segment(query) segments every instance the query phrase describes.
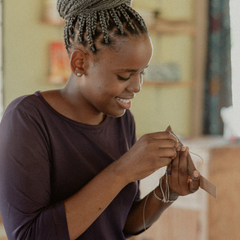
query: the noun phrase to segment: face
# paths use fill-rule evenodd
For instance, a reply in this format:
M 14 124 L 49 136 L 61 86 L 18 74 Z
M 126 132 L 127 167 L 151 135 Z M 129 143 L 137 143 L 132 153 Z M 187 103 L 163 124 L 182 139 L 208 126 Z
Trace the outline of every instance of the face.
M 131 107 L 132 101 L 136 93 L 140 92 L 143 79 L 144 70 L 148 65 L 152 56 L 152 44 L 148 36 L 146 35 L 139 37 L 123 38 L 117 41 L 113 49 L 107 46 L 100 50 L 101 52 L 97 53 L 97 61 L 91 60 L 89 66 L 84 75 L 84 79 L 81 93 L 92 114 L 104 114 L 116 117 L 122 116 L 125 112 L 125 111 Z

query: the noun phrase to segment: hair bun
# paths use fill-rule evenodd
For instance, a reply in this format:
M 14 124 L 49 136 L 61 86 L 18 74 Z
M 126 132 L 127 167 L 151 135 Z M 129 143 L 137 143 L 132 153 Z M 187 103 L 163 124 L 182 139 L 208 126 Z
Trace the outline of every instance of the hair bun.
M 120 5 L 125 3 L 126 4 L 130 6 L 131 6 L 132 0 L 58 0 L 57 3 L 57 9 L 61 17 L 66 20 L 70 18 L 72 18 L 82 14 L 87 14 L 95 11 L 99 11 L 113 8 Z

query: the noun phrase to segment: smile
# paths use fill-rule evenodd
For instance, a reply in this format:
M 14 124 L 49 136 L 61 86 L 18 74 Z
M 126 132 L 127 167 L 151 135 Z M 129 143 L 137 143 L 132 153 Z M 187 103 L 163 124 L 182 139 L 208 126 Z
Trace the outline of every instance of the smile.
M 117 101 L 118 100 L 122 102 L 127 103 L 131 102 L 131 99 L 122 99 L 117 97 Z

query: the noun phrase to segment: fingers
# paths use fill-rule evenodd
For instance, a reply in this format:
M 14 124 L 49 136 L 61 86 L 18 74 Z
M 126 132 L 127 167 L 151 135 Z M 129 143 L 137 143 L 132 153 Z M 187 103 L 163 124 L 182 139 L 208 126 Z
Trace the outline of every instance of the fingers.
M 198 171 L 194 171 L 192 176 L 189 177 L 188 172 L 188 156 L 189 152 L 187 147 L 183 147 L 180 149 L 182 150 L 177 152 L 177 156 L 173 160 L 167 169 L 167 173 L 169 176 L 169 181 L 171 189 L 180 195 L 184 196 L 185 195 L 192 193 L 198 190 L 200 183 L 200 174 Z M 171 171 L 171 175 L 168 174 L 169 171 Z
M 175 142 L 171 140 L 167 140 L 163 139 L 165 140 L 156 140 L 159 148 L 167 148 L 172 147 L 170 148 L 175 148 Z
M 160 160 L 158 168 L 165 167 L 165 166 L 169 166 L 172 160 L 171 158 L 163 158 L 165 157 L 161 158 L 163 157 L 160 158 L 161 162 Z
M 172 159 L 174 159 L 176 156 L 176 150 L 177 148 L 176 143 L 177 143 L 175 137 L 166 132 L 160 132 L 156 133 L 153 133 L 144 135 L 139 141 L 143 144 L 142 145 L 146 151 L 151 152 L 152 155 L 156 154 L 154 155 L 157 157 L 168 157 Z
M 180 152 L 179 153 L 179 161 L 178 165 L 179 181 L 179 185 L 182 186 L 187 187 L 186 184 L 188 181 L 188 161 L 187 157 L 189 153 L 188 148 L 186 147 L 182 147 Z
M 172 160 L 169 165 L 167 167 L 167 173 L 170 177 L 172 173 L 172 166 L 171 168 L 172 164 Z
M 171 165 L 167 170 L 167 171 L 171 171 L 171 174 L 170 183 L 174 189 L 177 188 L 178 188 L 179 184 L 179 176 L 178 172 L 179 164 L 179 153 L 178 151 L 176 156 L 171 163 Z
M 176 150 L 177 149 L 171 148 L 160 148 L 158 152 L 159 152 L 159 157 L 161 158 L 163 157 L 167 157 L 171 159 L 171 160 L 176 158 L 177 153 Z
M 173 141 L 173 147 L 177 148 L 178 147 L 178 143 L 176 138 L 168 132 L 155 132 L 157 133 L 152 133 L 148 135 L 150 136 L 154 139 L 163 140 L 169 140 Z
M 191 177 L 189 185 L 189 188 L 192 193 L 196 192 L 199 188 L 200 184 L 200 174 L 196 169 L 193 173 L 193 175 Z

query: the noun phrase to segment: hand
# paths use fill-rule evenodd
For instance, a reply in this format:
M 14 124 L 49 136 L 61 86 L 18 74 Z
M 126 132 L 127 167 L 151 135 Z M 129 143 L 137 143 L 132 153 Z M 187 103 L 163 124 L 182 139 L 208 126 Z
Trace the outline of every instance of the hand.
M 188 156 L 189 152 L 187 147 L 182 147 L 177 153 L 176 157 L 168 167 L 167 170 L 168 173 L 171 172 L 171 175 L 168 175 L 168 179 L 170 190 L 170 199 L 180 195 L 181 196 L 187 195 L 195 192 L 199 189 L 200 183 L 200 173 L 196 170 L 194 171 L 192 176 L 188 176 Z
M 132 181 L 140 180 L 148 176 L 160 168 L 169 165 L 172 159 L 176 158 L 177 154 L 176 147 L 177 149 L 177 139 L 168 132 L 158 132 L 156 133 L 146 134 L 139 139 L 130 150 L 126 153 L 117 161 L 120 166 L 120 170 L 125 176 L 128 182 L 134 182 Z

